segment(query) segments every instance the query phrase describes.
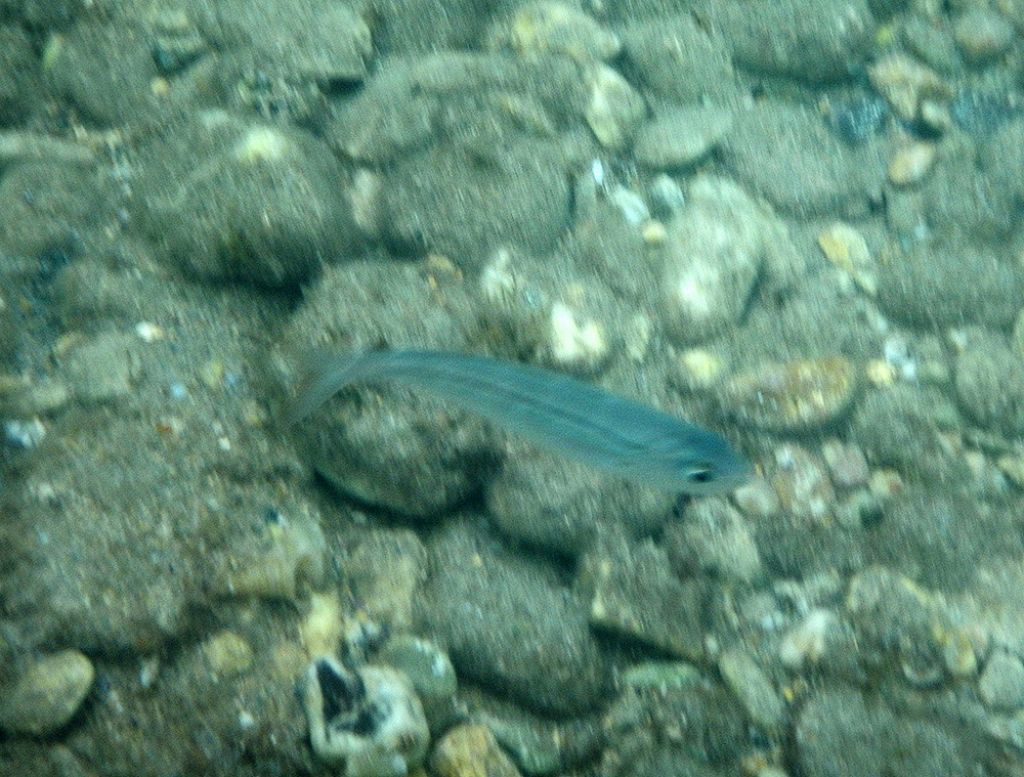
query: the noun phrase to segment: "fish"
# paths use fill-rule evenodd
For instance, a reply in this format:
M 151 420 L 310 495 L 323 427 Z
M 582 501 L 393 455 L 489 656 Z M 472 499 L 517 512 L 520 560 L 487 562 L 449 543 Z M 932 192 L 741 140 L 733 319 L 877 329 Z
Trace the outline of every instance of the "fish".
M 720 435 L 665 412 L 556 371 L 484 356 L 444 351 L 403 349 L 344 353 L 322 352 L 308 355 L 299 387 L 283 408 L 282 422 L 289 426 L 303 421 L 343 388 L 358 382 L 392 382 L 423 390 L 437 398 L 451 402 L 535 444 L 615 476 L 640 483 L 693 495 L 726 494 L 746 482 L 752 473 L 751 464 Z

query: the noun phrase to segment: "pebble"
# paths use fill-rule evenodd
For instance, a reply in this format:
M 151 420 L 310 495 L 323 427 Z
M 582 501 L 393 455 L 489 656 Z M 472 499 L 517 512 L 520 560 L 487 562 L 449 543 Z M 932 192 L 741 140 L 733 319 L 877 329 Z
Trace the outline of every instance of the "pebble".
M 718 668 L 724 681 L 738 698 L 753 723 L 768 733 L 779 732 L 784 724 L 785 716 L 785 704 L 768 677 L 752 655 L 743 649 L 735 648 L 724 651 L 718 660 Z
M 3 423 L 4 443 L 15 449 L 29 450 L 37 447 L 42 441 L 46 434 L 46 427 L 38 417 L 27 420 L 20 420 L 16 419 L 8 420 Z
M 904 481 L 901 475 L 896 471 L 892 469 L 882 469 L 872 472 L 868 485 L 870 493 L 877 498 L 881 500 L 891 499 L 903 491 L 904 487 Z
M 920 118 L 923 103 L 936 101 L 940 102 L 948 100 L 952 95 L 950 87 L 935 71 L 903 54 L 890 54 L 868 67 L 869 80 L 876 90 L 885 98 L 889 105 L 898 116 L 906 121 L 913 121 Z
M 620 52 L 622 45 L 617 35 L 601 26 L 598 22 L 579 9 L 567 3 L 543 1 L 528 3 L 520 7 L 512 18 L 506 29 L 498 29 L 491 37 L 491 45 L 506 45 L 521 54 L 532 55 L 548 53 L 565 54 L 579 62 L 612 59 Z
M 679 354 L 676 363 L 678 368 L 676 377 L 681 386 L 688 390 L 711 388 L 717 384 L 724 373 L 725 365 L 722 358 L 712 351 L 701 348 L 694 348 L 686 350 Z
M 454 728 L 445 734 L 436 745 L 430 760 L 431 771 L 441 777 L 519 777 L 520 772 L 501 748 L 494 736 L 486 726 L 479 724 L 466 724 Z
M 700 624 L 701 594 L 697 586 L 690 581 L 681 582 L 674 572 L 666 552 L 649 541 L 635 545 L 622 541 L 615 541 L 584 555 L 579 572 L 580 589 L 589 600 L 589 621 L 592 627 L 652 646 L 668 655 L 686 660 L 696 660 L 704 657 L 703 630 Z
M 655 219 L 652 219 L 645 222 L 641 228 L 641 236 L 644 244 L 650 247 L 658 247 L 662 246 L 667 242 L 668 236 L 667 228 L 662 222 Z
M 996 11 L 982 6 L 975 6 L 967 10 L 956 19 L 953 26 L 954 40 L 965 59 L 974 64 L 982 64 L 990 62 L 1005 53 L 1013 41 L 1015 34 L 1013 27 L 1009 21 Z
M 203 653 L 212 676 L 214 680 L 240 675 L 252 665 L 254 656 L 253 649 L 247 640 L 236 632 L 224 629 L 214 634 L 205 641 L 202 646 Z
M 563 302 L 556 302 L 552 306 L 549 314 L 546 337 L 539 349 L 543 352 L 538 355 L 544 360 L 567 370 L 586 373 L 593 373 L 606 362 L 610 353 L 610 345 L 606 328 L 601 322 L 588 317 Z
M 641 196 L 627 187 L 620 185 L 615 185 L 608 194 L 608 199 L 620 211 L 629 225 L 638 226 L 648 221 L 651 216 L 648 206 Z
M 133 374 L 137 369 L 136 358 L 137 342 L 135 337 L 119 333 L 105 333 L 76 348 L 68 355 L 65 366 L 65 375 L 74 395 L 81 400 L 91 402 L 106 402 L 131 394 Z
M 742 486 L 734 492 L 732 496 L 733 500 L 745 516 L 756 518 L 766 518 L 778 515 L 782 505 L 777 494 L 769 481 L 762 477 L 757 477 Z
M 705 339 L 739 321 L 758 277 L 769 256 L 783 248 L 784 239 L 778 219 L 764 209 L 732 181 L 710 176 L 700 176 L 689 187 L 690 205 L 671 221 L 667 241 L 662 251 L 661 308 L 664 323 L 670 335 L 684 346 Z
M 839 420 L 852 406 L 858 387 L 857 371 L 850 361 L 840 356 L 769 363 L 740 372 L 727 381 L 723 390 L 724 403 L 734 418 L 762 429 L 783 432 L 802 432 L 816 429 Z
M 753 534 L 741 514 L 724 499 L 706 498 L 695 503 L 687 513 L 687 519 L 683 524 L 673 523 L 666 529 L 665 542 L 676 570 L 683 566 L 688 570 L 696 568 L 721 578 L 742 582 L 750 582 L 759 577 L 762 571 L 762 563 Z M 681 542 L 674 542 L 677 534 Z
M 313 659 L 332 654 L 341 643 L 344 626 L 340 600 L 335 592 L 322 593 L 314 592 L 309 596 L 308 609 L 298 627 L 301 642 L 308 656 Z
M 839 617 L 832 611 L 820 608 L 816 608 L 807 614 L 802 621 L 785 634 L 779 644 L 779 658 L 786 667 L 793 670 L 799 670 L 808 665 L 817 665 L 826 654 L 829 634 L 837 631 L 840 627 Z
M 870 296 L 875 296 L 878 290 L 877 267 L 863 234 L 852 226 L 844 222 L 833 222 L 818 234 L 817 242 L 825 257 L 831 262 L 850 276 L 861 290 Z
M 625 146 L 644 117 L 646 107 L 640 94 L 617 71 L 603 64 L 597 64 L 589 70 L 589 100 L 584 110 L 584 118 L 599 143 L 605 148 L 619 149 Z
M 824 521 L 829 515 L 835 503 L 835 494 L 830 480 L 823 464 L 814 456 L 802 447 L 792 444 L 779 446 L 775 453 L 776 468 L 770 479 L 783 509 L 795 517 L 815 521 Z
M 962 680 L 972 678 L 977 674 L 979 649 L 984 649 L 986 641 L 984 634 L 977 634 L 966 628 L 951 628 L 942 646 L 943 658 L 946 668 L 952 677 Z
M 646 167 L 658 170 L 690 167 L 704 158 L 728 132 L 733 122 L 732 111 L 714 106 L 686 106 L 671 109 L 657 116 L 639 130 L 634 148 L 634 154 L 638 162 Z
M 937 157 L 937 149 L 934 143 L 917 141 L 906 144 L 895 152 L 888 165 L 887 174 L 889 181 L 896 186 L 910 186 L 921 182 L 933 168 Z
M 166 331 L 160 326 L 154 323 L 145 321 L 140 321 L 135 326 L 134 330 L 137 337 L 145 343 L 152 343 L 164 340 L 167 336 Z
M 982 699 L 989 707 L 1005 711 L 1015 710 L 1024 707 L 1024 663 L 1016 656 L 1004 650 L 997 650 L 988 660 L 978 682 L 979 693 Z
M 92 686 L 95 676 L 95 670 L 89 658 L 77 650 L 64 650 L 41 658 L 28 666 L 0 702 L 0 729 L 13 734 L 44 736 L 57 731 L 68 723 L 78 710 Z
M 449 657 L 437 644 L 425 639 L 406 634 L 392 637 L 377 654 L 376 659 L 402 672 L 411 682 L 419 698 L 426 708 L 437 708 L 450 702 L 456 693 L 458 683 L 456 673 Z
M 213 588 L 219 593 L 236 597 L 252 597 L 272 599 L 293 599 L 301 583 L 308 582 L 316 583 L 323 577 L 325 566 L 326 540 L 315 516 L 302 514 L 289 518 L 271 508 L 268 512 L 274 519 L 265 521 L 261 534 L 252 537 L 250 544 L 231 549 L 214 578 Z
M 868 382 L 875 387 L 882 388 L 890 386 L 895 383 L 898 375 L 896 367 L 885 359 L 872 359 L 867 362 L 865 366 L 865 376 Z
M 621 686 L 635 691 L 679 689 L 697 686 L 702 682 L 702 675 L 700 670 L 692 664 L 685 662 L 663 661 L 648 661 L 630 667 L 623 671 L 620 680 Z
M 655 214 L 659 217 L 668 219 L 680 212 L 685 204 L 685 195 L 679 183 L 666 173 L 659 173 L 652 181 L 650 185 L 650 196 Z
M 870 471 L 864 452 L 854 443 L 847 443 L 834 439 L 829 439 L 824 442 L 821 448 L 822 456 L 828 466 L 833 484 L 842 488 L 853 488 L 867 484 L 870 476 Z

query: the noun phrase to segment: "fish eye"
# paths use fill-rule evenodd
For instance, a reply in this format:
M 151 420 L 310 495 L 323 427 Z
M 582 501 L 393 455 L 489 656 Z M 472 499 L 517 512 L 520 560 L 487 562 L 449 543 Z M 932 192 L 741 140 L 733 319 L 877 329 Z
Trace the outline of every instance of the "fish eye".
M 695 467 L 687 473 L 688 480 L 695 483 L 704 484 L 712 482 L 715 478 L 715 473 L 713 467 L 709 464 L 703 464 Z

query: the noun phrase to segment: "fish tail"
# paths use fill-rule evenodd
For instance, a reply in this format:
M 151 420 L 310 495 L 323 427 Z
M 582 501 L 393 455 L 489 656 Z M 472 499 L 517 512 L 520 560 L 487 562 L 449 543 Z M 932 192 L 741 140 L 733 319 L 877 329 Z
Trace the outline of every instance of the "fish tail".
M 285 402 L 280 415 L 280 422 L 287 427 L 300 422 L 314 412 L 336 393 L 352 382 L 372 376 L 376 362 L 372 352 L 340 354 L 326 350 L 312 350 L 300 356 L 297 373 L 301 376 L 295 393 Z

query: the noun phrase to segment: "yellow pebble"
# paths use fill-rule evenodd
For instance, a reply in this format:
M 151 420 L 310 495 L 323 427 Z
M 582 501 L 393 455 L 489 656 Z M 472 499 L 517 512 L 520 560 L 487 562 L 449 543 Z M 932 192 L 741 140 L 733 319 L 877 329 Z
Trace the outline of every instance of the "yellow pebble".
M 642 229 L 642 238 L 646 245 L 651 246 L 661 246 L 666 242 L 667 236 L 667 230 L 665 226 L 662 222 L 655 219 L 651 219 L 644 223 Z
M 868 362 L 866 366 L 866 377 L 871 384 L 877 387 L 886 387 L 891 385 L 895 382 L 896 376 L 896 371 L 894 367 L 886 361 L 881 359 L 876 359 Z
M 888 168 L 888 177 L 890 182 L 897 186 L 909 186 L 920 182 L 931 170 L 934 165 L 937 154 L 936 147 L 933 143 L 915 142 L 907 145 L 898 150 L 890 161 Z

